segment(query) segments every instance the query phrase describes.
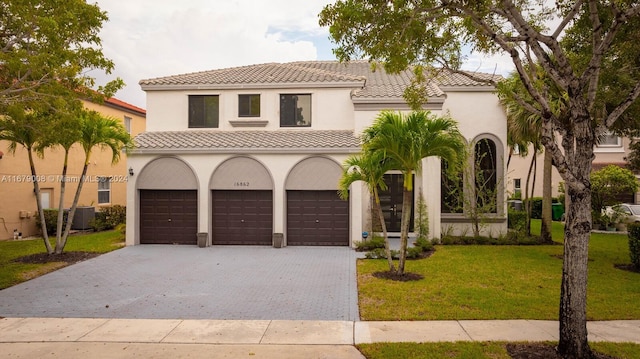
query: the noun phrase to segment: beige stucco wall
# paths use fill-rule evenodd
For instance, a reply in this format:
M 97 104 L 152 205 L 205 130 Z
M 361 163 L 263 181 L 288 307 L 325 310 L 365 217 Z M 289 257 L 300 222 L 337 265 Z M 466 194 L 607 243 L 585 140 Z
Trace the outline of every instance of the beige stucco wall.
M 11 239 L 15 228 L 25 237 L 39 235 L 39 231 L 36 227 L 37 205 L 32 183 L 30 182 L 31 174 L 26 150 L 19 146 L 14 154 L 8 152 L 9 142 L 0 140 L 0 149 L 4 154 L 0 162 L 0 239 Z M 97 176 L 112 177 L 111 190 L 111 204 L 126 205 L 126 186 L 128 179 L 128 172 L 126 164 L 126 155 L 122 154 L 120 162 L 114 165 L 111 164 L 111 152 L 95 148 L 92 157 L 78 206 L 95 206 L 97 211 L 102 205 L 98 205 L 98 190 Z M 60 198 L 60 184 L 64 151 L 59 148 L 46 150 L 43 158 L 35 157 L 35 165 L 41 190 L 50 193 L 50 207 L 57 208 Z M 71 148 L 68 170 L 67 174 L 71 182 L 67 182 L 64 204 L 65 209 L 71 206 L 82 170 L 84 159 L 84 151 L 77 145 Z M 132 119 L 131 124 L 132 136 L 143 131 L 145 126 L 145 117 L 128 111 L 88 102 L 84 102 L 86 108 L 94 110 L 122 121 L 126 115 Z
M 626 163 L 624 158 L 629 152 L 630 139 L 622 137 L 621 146 L 604 146 L 600 147 L 596 146 L 594 150 L 595 157 L 593 161 L 594 166 L 609 164 L 622 164 Z M 532 151 L 528 151 L 530 152 L 525 158 L 518 155 L 513 155 L 511 159 L 507 173 L 507 190 L 510 196 L 514 191 L 514 179 L 521 178 L 522 196 L 524 199 L 524 192 L 529 169 L 533 156 Z M 538 197 L 542 197 L 543 154 L 537 154 L 536 183 L 533 192 L 533 196 Z M 559 196 L 558 188 L 563 180 L 554 166 L 552 172 L 552 196 Z M 531 174 L 529 194 L 533 185 L 533 173 Z M 640 192 L 636 194 L 636 203 L 640 202 Z

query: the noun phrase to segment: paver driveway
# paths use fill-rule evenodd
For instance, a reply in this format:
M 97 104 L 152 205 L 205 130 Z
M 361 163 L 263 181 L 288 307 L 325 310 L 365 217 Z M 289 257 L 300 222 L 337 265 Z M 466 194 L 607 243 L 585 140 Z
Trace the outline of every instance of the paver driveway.
M 355 266 L 356 252 L 346 247 L 297 247 L 275 248 L 263 246 L 219 246 L 204 248 L 192 246 L 145 245 L 124 248 L 62 269 L 18 285 L 0 291 L 0 316 L 11 317 L 147 318 L 152 319 L 241 319 L 258 320 L 281 319 L 304 320 L 358 320 L 357 295 Z

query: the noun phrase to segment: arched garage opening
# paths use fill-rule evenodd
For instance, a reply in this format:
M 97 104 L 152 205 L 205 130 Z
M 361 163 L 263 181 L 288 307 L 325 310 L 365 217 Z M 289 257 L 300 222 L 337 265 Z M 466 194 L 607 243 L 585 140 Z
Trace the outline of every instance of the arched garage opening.
M 285 183 L 287 210 L 287 245 L 332 245 L 349 246 L 349 202 L 338 198 L 338 181 L 342 174 L 342 169 L 340 165 L 331 159 L 323 157 L 310 157 L 298 163 L 290 172 Z
M 137 179 L 136 185 L 139 195 L 139 218 L 140 244 L 197 244 L 197 228 L 198 208 L 197 191 L 198 185 L 196 176 L 190 167 L 179 159 L 171 157 L 164 157 L 152 161 L 144 167 Z
M 234 157 L 222 163 L 215 171 L 212 176 L 209 188 L 211 192 L 212 204 L 212 241 L 214 245 L 271 245 L 273 228 L 273 180 L 266 167 L 256 160 L 248 157 Z

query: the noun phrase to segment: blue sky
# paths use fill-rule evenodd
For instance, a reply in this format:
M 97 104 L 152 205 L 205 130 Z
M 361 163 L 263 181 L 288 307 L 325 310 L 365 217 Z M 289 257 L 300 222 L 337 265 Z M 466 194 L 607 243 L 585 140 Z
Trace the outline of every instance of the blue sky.
M 335 58 L 331 50 L 335 46 L 329 39 L 328 29 L 318 26 L 318 13 L 332 0 L 182 0 L 97 0 L 99 7 L 108 13 L 109 21 L 105 23 L 100 34 L 105 55 L 115 62 L 115 71 L 110 75 L 90 73 L 101 84 L 118 76 L 128 85 L 114 96 L 139 107 L 146 108 L 145 94 L 137 83 L 142 79 L 229 67 L 271 62 L 284 62 L 306 60 L 331 60 Z M 498 66 L 498 73 L 505 74 L 511 69 L 510 60 L 504 57 L 488 58 L 472 57 L 464 69 L 493 72 Z

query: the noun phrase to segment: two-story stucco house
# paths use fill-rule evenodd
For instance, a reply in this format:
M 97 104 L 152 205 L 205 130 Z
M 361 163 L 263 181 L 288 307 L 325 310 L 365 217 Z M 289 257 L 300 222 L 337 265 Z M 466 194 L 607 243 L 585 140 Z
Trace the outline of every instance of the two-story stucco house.
M 372 71 L 369 62 L 356 61 L 345 64 L 329 60 L 286 63 L 272 63 L 208 71 L 143 80 L 139 83 L 147 95 L 148 120 L 146 132 L 136 137 L 136 148 L 127 159 L 135 174 L 128 183 L 127 224 L 127 244 L 166 243 L 197 244 L 197 232 L 208 244 L 272 245 L 274 234 L 282 234 L 286 245 L 350 245 L 362 239 L 362 232 L 370 228 L 370 198 L 365 186 L 360 183 L 353 184 L 347 201 L 338 198 L 337 189 L 344 159 L 360 151 L 359 133 L 372 123 L 381 110 L 410 111 L 402 96 L 412 77 L 411 70 L 393 76 L 380 69 Z M 504 165 L 506 145 L 506 118 L 492 87 L 472 81 L 464 76 L 444 73 L 428 85 L 429 102 L 423 107 L 437 114 L 449 113 L 458 122 L 461 131 L 470 144 L 481 143 L 476 149 L 492 152 L 488 170 L 495 172 L 494 185 L 498 187 L 498 207 L 485 229 L 495 236 L 506 232 Z M 421 192 L 426 200 L 432 237 L 439 237 L 442 230 L 464 231 L 470 224 L 464 213 L 444 213 L 441 204 L 441 163 L 436 157 L 423 160 L 422 172 L 416 175 L 415 202 Z M 402 175 L 392 171 L 386 177 L 390 189 L 381 195 L 389 232 L 399 232 L 402 195 Z

